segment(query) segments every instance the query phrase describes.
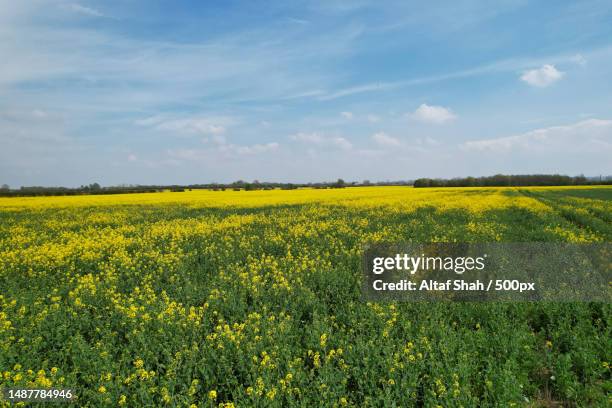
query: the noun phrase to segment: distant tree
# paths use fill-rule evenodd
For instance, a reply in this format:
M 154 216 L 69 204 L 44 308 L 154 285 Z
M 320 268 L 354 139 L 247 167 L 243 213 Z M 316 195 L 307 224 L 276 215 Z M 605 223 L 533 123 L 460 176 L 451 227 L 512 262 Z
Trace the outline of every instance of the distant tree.
M 2 184 L 2 187 L 1 185 L 0 190 L 6 191 L 10 190 L 10 188 L 8 184 Z
M 586 184 L 587 180 L 587 178 L 582 174 L 574 178 L 574 184 L 578 184 L 578 185 L 582 184 Z M 600 175 L 599 181 L 602 182 L 601 177 Z
M 414 187 L 430 187 L 431 185 L 431 179 L 427 178 L 422 178 L 414 181 Z
M 340 177 L 334 185 L 334 187 L 339 188 L 344 188 L 346 185 L 345 181 L 342 179 Z

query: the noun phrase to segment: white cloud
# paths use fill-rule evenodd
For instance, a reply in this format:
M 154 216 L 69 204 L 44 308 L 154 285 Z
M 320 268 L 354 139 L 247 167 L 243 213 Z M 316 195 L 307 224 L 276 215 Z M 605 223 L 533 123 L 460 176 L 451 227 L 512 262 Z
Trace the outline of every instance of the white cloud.
M 348 111 L 343 111 L 345 112 L 341 112 L 341 115 L 346 119 L 352 119 L 353 117 L 353 113 Z
M 303 143 L 316 145 L 321 146 L 329 146 L 339 148 L 345 150 L 349 150 L 352 148 L 352 144 L 347 140 L 343 137 L 335 136 L 324 136 L 320 134 L 315 132 L 311 133 L 305 133 L 301 132 L 290 137 L 292 140 L 297 141 Z
M 372 139 L 378 144 L 382 146 L 393 147 L 397 147 L 401 145 L 401 142 L 397 139 L 386 134 L 387 133 L 381 132 L 379 132 L 372 135 Z
M 127 159 L 129 162 L 133 162 L 137 161 L 137 156 L 133 154 L 129 154 L 127 158 Z
M 96 9 L 84 6 L 77 3 L 70 3 L 72 4 L 67 4 L 66 3 L 65 8 L 73 12 L 84 15 L 92 17 L 105 17 L 105 15 L 100 11 Z
M 465 142 L 462 146 L 463 150 L 486 152 L 544 151 L 552 154 L 558 151 L 566 154 L 581 151 L 588 151 L 601 153 L 607 151 L 612 155 L 612 120 L 589 119 L 571 125 L 550 127 L 538 129 L 517 135 L 493 139 L 485 139 Z
M 342 149 L 347 150 L 351 149 L 352 148 L 352 144 L 344 138 L 342 137 L 333 137 L 331 140 L 334 145 Z
M 438 124 L 442 124 L 454 120 L 457 116 L 448 108 L 441 106 L 428 105 L 424 103 L 419 106 L 411 116 L 420 121 L 429 123 Z
M 564 75 L 564 73 L 556 69 L 555 65 L 548 64 L 544 64 L 541 68 L 529 70 L 524 72 L 520 79 L 525 82 L 532 86 L 539 87 L 546 87 L 561 79 Z
M 376 115 L 370 114 L 368 115 L 367 116 L 367 120 L 372 123 L 376 123 L 376 122 L 380 121 L 380 117 Z
M 240 155 L 249 155 L 263 153 L 277 150 L 280 145 L 275 142 L 264 144 L 257 144 L 249 146 L 243 146 L 227 145 L 228 149 L 234 151 Z

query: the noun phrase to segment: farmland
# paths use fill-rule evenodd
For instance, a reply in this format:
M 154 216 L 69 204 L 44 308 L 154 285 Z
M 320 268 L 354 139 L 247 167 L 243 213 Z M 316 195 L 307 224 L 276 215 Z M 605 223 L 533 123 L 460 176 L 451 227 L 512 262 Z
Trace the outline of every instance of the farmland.
M 445 188 L 373 187 L 326 190 L 260 191 L 195 191 L 124 195 L 17 198 L 0 198 L 0 386 L 74 388 L 82 406 L 340 406 L 544 406 L 558 403 L 600 407 L 610 403 L 611 305 L 596 303 L 369 303 L 360 300 L 360 253 L 365 242 L 608 242 L 612 240 L 612 187 L 500 188 Z

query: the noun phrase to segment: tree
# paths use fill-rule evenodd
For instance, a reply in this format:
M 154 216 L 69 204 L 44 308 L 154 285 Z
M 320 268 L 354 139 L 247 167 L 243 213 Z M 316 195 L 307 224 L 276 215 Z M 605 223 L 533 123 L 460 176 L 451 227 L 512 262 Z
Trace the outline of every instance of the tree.
M 335 184 L 334 187 L 339 188 L 344 188 L 346 183 L 345 182 L 343 179 L 339 178 Z
M 1 185 L 0 190 L 6 191 L 10 190 L 10 188 L 8 184 L 2 184 L 2 187 Z

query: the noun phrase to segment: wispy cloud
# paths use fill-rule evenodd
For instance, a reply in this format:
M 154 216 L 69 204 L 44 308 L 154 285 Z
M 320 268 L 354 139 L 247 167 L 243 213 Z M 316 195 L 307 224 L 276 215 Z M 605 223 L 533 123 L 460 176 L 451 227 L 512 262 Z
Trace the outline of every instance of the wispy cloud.
M 348 140 L 343 137 L 337 136 L 327 136 L 316 132 L 308 133 L 301 132 L 290 137 L 292 140 L 306 144 L 309 144 L 317 146 L 329 147 L 333 147 L 345 150 L 349 150 L 352 148 L 352 144 Z
M 574 152 L 581 151 L 597 151 L 601 153 L 605 152 L 612 156 L 612 120 L 587 119 L 570 125 L 541 128 L 517 135 L 498 138 L 469 141 L 462 144 L 463 150 L 486 152 L 496 152 L 529 151 L 538 150 L 552 153 L 556 151 Z
M 389 147 L 396 147 L 401 146 L 401 142 L 396 138 L 390 136 L 383 132 L 379 132 L 372 135 L 372 139 L 378 144 L 382 146 Z
M 350 51 L 352 44 L 359 35 L 359 28 L 343 26 L 311 35 L 284 28 L 283 36 L 278 36 L 277 27 L 238 30 L 214 35 L 195 41 L 160 41 L 150 37 L 129 35 L 129 30 L 120 34 L 116 30 L 95 29 L 65 22 L 58 16 L 46 17 L 39 12 L 25 6 L 10 6 L 24 9 L 13 12 L 17 17 L 4 21 L 0 12 L 0 55 L 7 55 L 0 67 L 0 86 L 13 88 L 26 84 L 34 94 L 41 88 L 61 85 L 66 100 L 84 100 L 97 109 L 120 109 L 119 104 L 139 108 L 156 108 L 167 103 L 198 104 L 204 99 L 214 99 L 216 103 L 239 103 L 245 101 L 281 101 L 320 95 L 319 87 L 328 87 L 333 78 L 324 70 L 326 63 L 315 70 L 311 61 L 331 60 Z M 66 3 L 65 10 L 83 15 L 100 17 L 105 15 L 100 10 L 77 3 Z M 19 44 L 9 39 L 20 38 Z M 96 98 L 88 98 L 94 91 Z
M 87 7 L 77 3 L 64 4 L 64 8 L 73 12 L 83 15 L 91 17 L 105 17 L 105 14 L 99 10 L 91 7 Z
M 572 57 L 572 61 L 581 66 L 585 66 L 587 63 L 587 59 L 581 54 L 577 54 Z
M 167 152 L 168 157 L 177 160 L 196 161 L 213 160 L 217 162 L 219 158 L 229 158 L 243 156 L 252 156 L 276 151 L 280 148 L 280 144 L 276 142 L 271 142 L 264 144 L 243 145 L 229 144 L 221 144 L 215 147 L 192 149 L 183 148 L 175 149 L 169 149 Z
M 176 118 L 170 119 L 163 116 L 154 116 L 143 119 L 135 120 L 135 125 L 151 127 L 157 130 L 176 134 L 201 135 L 219 135 L 225 133 L 227 126 L 236 122 L 233 118 L 223 117 L 212 118 L 206 117 L 198 117 Z
M 245 146 L 225 145 L 220 148 L 221 151 L 228 151 L 235 152 L 240 155 L 250 155 L 263 153 L 277 150 L 280 146 L 280 144 L 276 142 L 271 142 L 264 144 L 257 144 Z
M 320 90 L 315 94 L 307 95 L 323 101 L 331 100 L 365 93 L 389 91 L 412 86 L 423 85 L 501 72 L 513 74 L 517 71 L 525 70 L 536 65 L 543 64 L 540 69 L 523 71 L 521 79 L 527 82 L 531 81 L 539 83 L 546 83 L 545 86 L 561 78 L 564 74 L 556 69 L 554 65 L 542 61 L 551 61 L 555 63 L 573 63 L 581 65 L 586 64 L 586 58 L 581 54 L 560 54 L 545 56 L 538 58 L 518 58 L 504 59 L 462 70 L 435 75 L 418 77 L 395 81 L 382 81 L 356 85 L 325 92 Z M 609 47 L 603 48 L 590 51 L 595 54 L 612 51 Z M 527 79 L 522 77 L 528 74 Z M 530 71 L 536 71 L 530 75 Z M 545 81 L 553 81 L 548 83 Z
M 288 20 L 289 21 L 293 23 L 301 25 L 305 25 L 310 24 L 310 21 L 305 19 L 296 18 L 292 17 L 289 17 Z

